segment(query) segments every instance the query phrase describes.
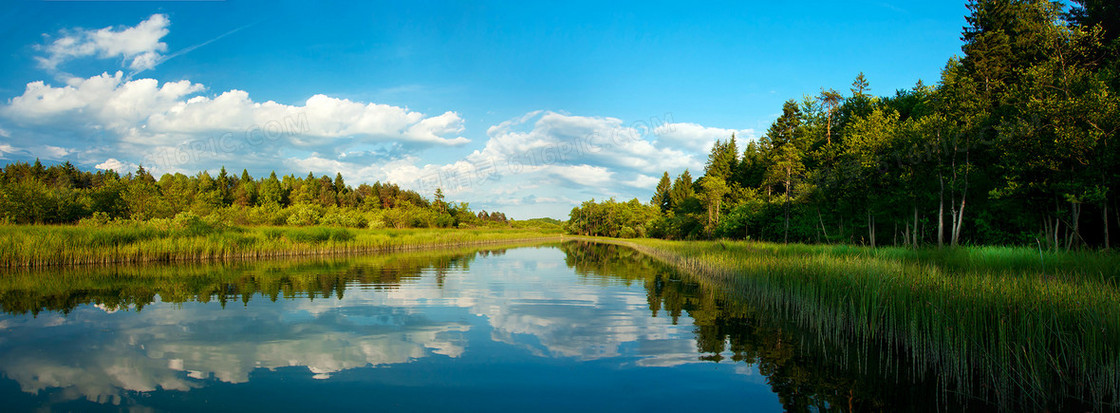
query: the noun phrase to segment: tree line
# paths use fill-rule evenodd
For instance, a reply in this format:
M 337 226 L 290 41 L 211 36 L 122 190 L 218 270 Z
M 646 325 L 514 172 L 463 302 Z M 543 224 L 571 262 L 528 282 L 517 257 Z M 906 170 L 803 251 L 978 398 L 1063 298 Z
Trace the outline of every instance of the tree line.
M 254 178 L 244 169 L 240 175 L 228 174 L 224 166 L 215 177 L 205 171 L 189 176 L 179 173 L 162 175 L 158 180 L 141 165 L 135 172 L 123 175 L 111 170 L 81 171 L 69 162 L 47 167 L 37 160 L 33 163 L 15 162 L 0 168 L 0 221 L 22 224 L 59 224 L 86 221 L 103 223 L 113 220 L 147 220 L 172 218 L 185 213 L 229 224 L 246 225 L 330 225 L 361 228 L 365 227 L 416 228 L 508 225 L 509 221 L 503 212 L 471 211 L 467 202 L 447 202 L 441 190 L 437 189 L 432 200 L 392 183 L 361 184 L 355 187 L 346 184 L 340 172 L 332 179 L 325 175 L 317 177 L 310 173 L 305 177 L 290 175 L 279 177 L 274 171 L 266 178 Z
M 1050 0 L 972 0 L 961 37 L 963 56 L 951 58 L 935 86 L 921 83 L 887 96 L 873 96 L 870 83 L 861 72 L 846 94 L 832 89 L 787 102 L 764 136 L 741 149 L 735 136 L 714 143 L 702 175 L 695 180 L 688 170 L 673 178 L 663 173 L 650 203 L 587 202 L 571 211 L 568 230 L 574 233 L 613 236 L 647 236 L 679 239 L 728 238 L 791 242 L 818 242 L 886 245 L 1030 244 L 1055 249 L 1086 247 L 1111 248 L 1112 230 L 1120 219 L 1115 190 L 1120 182 L 1117 134 L 1120 124 L 1120 4 L 1111 1 L 1079 0 L 1071 8 Z

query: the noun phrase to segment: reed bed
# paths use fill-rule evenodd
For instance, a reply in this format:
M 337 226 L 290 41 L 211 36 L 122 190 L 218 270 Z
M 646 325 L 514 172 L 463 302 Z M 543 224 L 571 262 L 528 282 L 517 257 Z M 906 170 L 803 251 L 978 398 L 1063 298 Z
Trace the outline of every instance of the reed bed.
M 253 258 L 270 258 L 300 256 L 334 256 L 360 253 L 402 251 L 525 240 L 556 241 L 559 236 L 528 230 L 474 229 L 439 229 L 361 230 L 327 227 L 254 227 L 188 228 L 166 227 L 145 223 L 134 223 L 96 227 L 78 226 L 0 225 L 0 268 L 41 267 L 159 262 L 205 261 Z
M 1063 402 L 1071 399 L 1087 401 L 1099 408 L 1116 409 L 1120 390 L 1120 291 L 1117 287 L 1120 257 L 1098 253 L 1043 254 L 1024 248 L 983 247 L 943 251 L 824 246 L 784 245 L 746 242 L 679 242 L 652 240 L 623 241 L 595 239 L 629 246 L 697 276 L 700 281 L 731 292 L 763 311 L 794 322 L 829 343 L 856 343 L 867 349 L 890 349 L 920 367 L 913 374 L 936 374 L 946 394 L 989 399 L 1005 409 L 1061 409 Z

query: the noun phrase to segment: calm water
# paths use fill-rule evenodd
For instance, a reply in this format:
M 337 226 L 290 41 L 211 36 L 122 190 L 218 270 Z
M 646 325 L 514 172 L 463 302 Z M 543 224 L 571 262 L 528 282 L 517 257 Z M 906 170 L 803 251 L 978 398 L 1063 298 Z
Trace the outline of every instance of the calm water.
M 282 264 L 269 263 L 103 270 L 76 270 L 63 274 L 24 274 L 0 287 L 4 315 L 0 315 L 0 399 L 4 410 L 116 410 L 140 406 L 160 410 L 313 410 L 488 411 L 531 410 L 688 411 L 721 409 L 775 411 L 816 400 L 810 385 L 790 386 L 790 374 L 812 374 L 812 370 L 791 372 L 774 360 L 798 359 L 796 348 L 782 343 L 781 333 L 768 333 L 718 298 L 659 265 L 614 248 L 567 244 L 556 246 L 443 254 L 432 253 Z

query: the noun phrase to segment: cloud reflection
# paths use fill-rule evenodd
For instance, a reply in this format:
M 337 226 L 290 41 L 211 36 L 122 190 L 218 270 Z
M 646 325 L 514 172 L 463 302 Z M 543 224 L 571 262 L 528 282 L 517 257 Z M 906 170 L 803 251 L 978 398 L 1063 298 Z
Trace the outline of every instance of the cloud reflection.
M 65 316 L 49 314 L 0 317 L 5 333 L 0 339 L 0 370 L 30 394 L 61 388 L 62 397 L 82 398 L 101 403 L 119 403 L 131 393 L 164 390 L 187 391 L 213 382 L 247 383 L 255 370 L 305 366 L 314 379 L 328 379 L 341 371 L 369 366 L 397 365 L 432 357 L 461 358 L 469 349 L 468 332 L 475 328 L 489 329 L 489 339 L 539 357 L 572 359 L 580 361 L 618 358 L 621 366 L 662 367 L 699 362 L 690 320 L 682 318 L 676 326 L 668 316 L 651 317 L 645 291 L 640 286 L 582 278 L 563 264 L 564 253 L 557 249 L 521 249 L 473 262 L 469 268 L 430 269 L 390 290 L 351 285 L 343 298 L 296 299 L 271 302 L 258 296 L 244 306 L 219 307 L 217 303 L 151 304 L 142 311 L 110 311 L 95 305 L 82 306 Z

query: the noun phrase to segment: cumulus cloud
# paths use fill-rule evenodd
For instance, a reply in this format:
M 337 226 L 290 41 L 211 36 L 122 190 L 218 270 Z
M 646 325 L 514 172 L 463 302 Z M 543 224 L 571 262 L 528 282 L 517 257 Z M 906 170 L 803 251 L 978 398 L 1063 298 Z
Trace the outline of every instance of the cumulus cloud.
M 89 136 L 97 137 L 103 142 L 101 151 L 89 155 L 145 154 L 144 159 L 132 159 L 166 172 L 216 167 L 205 162 L 247 161 L 268 164 L 283 159 L 281 153 L 286 150 L 300 150 L 338 157 L 348 153 L 372 153 L 378 149 L 405 152 L 432 146 L 458 146 L 470 141 L 458 135 L 464 130 L 462 117 L 452 111 L 431 117 L 402 107 L 315 95 L 300 105 L 287 105 L 272 101 L 256 102 L 243 90 L 229 90 L 212 97 L 200 95 L 207 90 L 203 85 L 186 80 L 161 83 L 154 79 L 127 80 L 120 71 L 113 74 L 106 73 L 88 78 L 72 78 L 62 87 L 38 81 L 27 84 L 25 91 L 0 108 L 0 115 L 9 119 L 16 125 L 47 135 L 60 147 L 90 147 Z
M 107 27 L 95 30 L 85 29 L 75 29 L 63 31 L 49 43 L 38 47 L 45 55 L 36 58 L 42 68 L 54 71 L 61 64 L 73 59 L 93 56 L 104 59 L 119 58 L 133 71 L 149 70 L 157 65 L 167 50 L 167 44 L 160 40 L 169 33 L 170 21 L 166 15 L 154 14 L 147 19 L 132 27 Z
M 693 155 L 671 147 L 658 147 L 643 125 L 626 124 L 620 119 L 609 117 L 576 116 L 550 112 L 531 112 L 525 116 L 493 126 L 488 130 L 489 140 L 484 148 L 471 156 L 476 159 L 489 158 L 508 160 L 530 167 L 537 168 L 552 165 L 585 165 L 624 169 L 652 173 L 662 170 L 686 167 L 694 163 L 695 159 Z
M 739 141 L 756 139 L 757 135 L 753 129 L 740 129 L 742 130 L 708 127 L 693 123 L 668 123 L 659 126 L 655 129 L 655 133 L 659 138 L 659 143 L 670 146 L 685 148 L 691 151 L 705 153 L 710 151 L 716 140 L 727 140 L 734 134 Z
M 630 124 L 613 117 L 579 116 L 547 111 L 535 111 L 487 128 L 488 139 L 483 147 L 456 161 L 444 163 L 424 163 L 422 158 L 415 156 L 400 157 L 390 162 L 373 165 L 347 155 L 333 157 L 319 153 L 307 157 L 291 158 L 286 162 L 297 169 L 329 174 L 337 171 L 360 180 L 387 180 L 429 195 L 439 188 L 452 199 L 472 200 L 472 207 L 499 208 L 518 217 L 563 216 L 578 202 L 574 200 L 616 198 L 622 200 L 648 197 L 663 171 L 675 174 L 687 168 L 698 170 L 702 168 L 712 143 L 717 139 L 729 139 L 733 132 L 742 139 L 753 139 L 753 131 L 707 127 L 692 123 Z
M 99 164 L 95 165 L 95 168 L 101 170 L 113 170 L 119 173 L 127 173 L 137 169 L 137 165 L 123 162 L 114 158 L 110 158 Z
M 58 147 L 57 146 L 45 145 L 41 152 L 44 156 L 43 157 L 50 159 L 63 159 L 68 155 L 72 153 L 72 151 L 66 148 Z

